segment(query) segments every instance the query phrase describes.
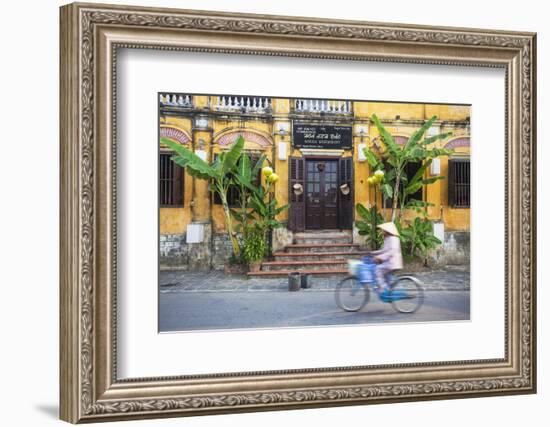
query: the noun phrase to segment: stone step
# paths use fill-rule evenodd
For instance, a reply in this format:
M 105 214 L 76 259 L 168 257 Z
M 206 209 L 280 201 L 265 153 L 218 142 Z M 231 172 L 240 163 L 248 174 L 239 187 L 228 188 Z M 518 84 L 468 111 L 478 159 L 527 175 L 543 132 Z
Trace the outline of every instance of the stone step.
M 348 236 L 334 235 L 328 235 L 324 236 L 316 236 L 300 237 L 294 236 L 293 243 L 296 244 L 319 244 L 342 243 L 352 243 L 352 237 Z
M 352 235 L 351 230 L 345 230 L 341 231 L 337 230 L 321 230 L 317 231 L 309 231 L 305 232 L 295 233 L 293 243 L 298 244 L 319 244 L 342 243 L 352 243 Z
M 267 278 L 278 277 L 286 277 L 290 273 L 295 272 L 299 272 L 303 274 L 310 274 L 314 276 L 322 275 L 325 276 L 336 276 L 339 278 L 348 275 L 348 269 L 327 269 L 325 270 L 274 270 L 270 271 L 248 272 L 247 275 L 249 277 L 263 277 Z
M 338 251 L 334 252 L 297 252 L 293 253 L 285 252 L 277 252 L 273 254 L 275 261 L 314 261 L 326 259 L 340 260 L 341 259 L 347 260 L 348 259 L 360 259 L 364 256 L 368 254 L 368 252 L 362 251 Z
M 352 237 L 352 230 L 317 230 L 313 231 L 298 232 L 294 233 L 294 236 L 299 238 L 316 237 L 333 236 L 348 237 Z
M 300 245 L 321 245 L 333 243 L 351 243 L 351 237 L 341 236 L 331 236 L 333 237 L 327 236 L 329 237 L 294 237 L 293 243 Z
M 298 261 L 271 261 L 262 263 L 261 267 L 261 271 L 289 270 L 291 271 L 312 270 L 318 270 L 347 269 L 347 261 L 343 259 L 340 260 L 331 260 L 309 261 L 300 260 Z
M 342 252 L 346 251 L 347 252 L 356 251 L 359 249 L 359 245 L 350 243 L 320 243 L 318 244 L 295 244 L 289 245 L 285 247 L 285 251 L 289 253 L 304 252 L 310 252 L 314 253 L 325 252 L 335 252 L 337 251 Z

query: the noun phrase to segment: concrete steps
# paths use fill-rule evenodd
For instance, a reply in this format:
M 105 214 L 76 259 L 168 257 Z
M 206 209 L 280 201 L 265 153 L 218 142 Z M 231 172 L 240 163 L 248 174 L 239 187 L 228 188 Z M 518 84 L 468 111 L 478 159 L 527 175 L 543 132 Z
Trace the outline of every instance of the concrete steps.
M 313 252 L 317 253 L 322 252 L 338 252 L 336 251 L 344 252 L 342 251 L 348 252 L 355 251 L 359 250 L 359 246 L 351 243 L 334 243 L 326 244 L 317 243 L 315 244 L 294 244 L 286 246 L 285 251 L 289 253 L 294 253 Z
M 359 246 L 352 243 L 352 235 L 350 231 L 326 230 L 322 231 L 295 233 L 293 244 L 286 246 L 284 250 L 274 254 L 274 260 L 263 262 L 259 272 L 249 272 L 247 276 L 256 277 L 282 277 L 294 272 L 299 272 L 303 274 L 344 276 L 348 274 L 347 259 L 359 259 L 367 253 L 360 250 Z
M 351 243 L 352 239 L 351 231 L 328 231 L 324 232 L 312 232 L 296 233 L 294 236 L 294 244 L 307 244 L 311 245 L 330 244 L 342 244 Z
M 314 276 L 327 276 L 331 275 L 338 276 L 344 276 L 348 274 L 347 269 L 334 269 L 328 270 L 282 270 L 268 271 L 250 272 L 246 274 L 250 277 L 281 277 L 288 276 L 289 273 L 296 272 L 298 271 L 303 274 L 310 274 Z
M 316 252 L 312 251 L 310 252 L 278 252 L 273 254 L 275 261 L 313 261 L 351 259 L 359 259 L 368 254 L 368 252 L 362 251 L 348 251 L 326 252 Z
M 303 261 L 271 261 L 262 263 L 262 271 L 274 271 L 287 270 L 294 271 L 294 269 L 305 270 L 315 270 L 346 269 L 347 265 L 347 261 L 344 258 L 339 260 Z

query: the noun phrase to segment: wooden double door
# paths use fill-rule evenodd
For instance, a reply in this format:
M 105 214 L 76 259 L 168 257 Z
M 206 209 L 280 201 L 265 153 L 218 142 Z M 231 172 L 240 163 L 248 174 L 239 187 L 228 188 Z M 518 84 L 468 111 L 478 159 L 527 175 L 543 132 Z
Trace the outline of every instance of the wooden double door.
M 295 231 L 331 229 L 350 229 L 352 224 L 353 197 L 352 192 L 353 183 L 352 158 L 317 159 L 291 158 L 290 163 L 289 189 L 291 206 L 290 211 L 290 228 Z M 298 182 L 303 188 L 303 193 L 297 195 L 294 187 Z
M 306 160 L 306 229 L 335 229 L 339 227 L 338 216 L 338 162 L 335 160 Z

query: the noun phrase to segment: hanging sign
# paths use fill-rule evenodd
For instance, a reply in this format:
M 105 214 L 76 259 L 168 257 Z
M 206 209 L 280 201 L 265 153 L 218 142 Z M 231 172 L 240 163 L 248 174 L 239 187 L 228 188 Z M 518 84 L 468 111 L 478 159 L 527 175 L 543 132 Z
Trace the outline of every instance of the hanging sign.
M 352 149 L 352 130 L 350 126 L 317 125 L 299 124 L 293 124 L 293 143 L 294 147 L 299 148 L 342 149 Z

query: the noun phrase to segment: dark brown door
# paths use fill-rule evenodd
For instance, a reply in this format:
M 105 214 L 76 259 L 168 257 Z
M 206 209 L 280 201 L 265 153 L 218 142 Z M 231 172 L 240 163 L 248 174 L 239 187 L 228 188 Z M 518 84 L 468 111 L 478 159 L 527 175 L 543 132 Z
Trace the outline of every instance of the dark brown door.
M 306 160 L 306 229 L 337 229 L 339 225 L 338 220 L 338 161 L 334 160 Z

